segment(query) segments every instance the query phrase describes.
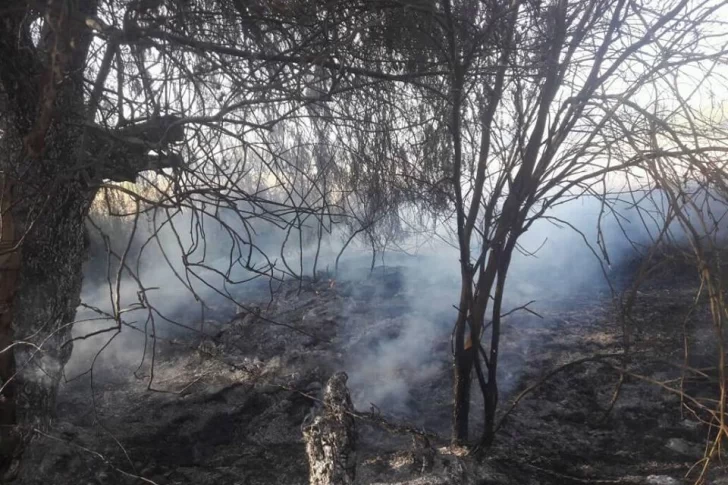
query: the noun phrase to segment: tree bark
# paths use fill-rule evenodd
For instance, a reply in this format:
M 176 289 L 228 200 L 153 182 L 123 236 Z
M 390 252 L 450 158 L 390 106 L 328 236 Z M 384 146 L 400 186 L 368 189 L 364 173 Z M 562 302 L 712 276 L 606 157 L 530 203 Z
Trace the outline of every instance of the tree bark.
M 31 343 L 35 346 L 20 344 L 15 347 L 18 392 L 17 401 L 19 422 L 30 427 L 45 427 L 52 416 L 56 391 L 63 367 L 70 357 L 72 346 L 69 341 L 70 331 L 80 299 L 82 279 L 82 267 L 87 248 L 84 221 L 93 193 L 79 181 L 59 187 L 47 196 L 48 207 L 53 208 L 34 215 L 32 210 L 25 211 L 24 230 L 29 229 L 22 245 L 21 268 L 13 308 L 15 341 Z
M 2 214 L 3 237 L 1 246 L 7 249 L 0 266 L 0 342 L 4 351 L 0 360 L 0 376 L 6 388 L 2 391 L 3 404 L 0 408 L 0 419 L 7 428 L 3 434 L 2 465 L 7 469 L 18 456 L 19 435 L 30 437 L 33 429 L 47 429 L 53 417 L 56 393 L 63 369 L 71 354 L 70 332 L 80 300 L 83 264 L 87 251 L 84 221 L 95 192 L 90 186 L 84 174 L 72 171 L 81 137 L 80 130 L 70 129 L 67 117 L 58 116 L 45 138 L 43 156 L 15 166 L 4 166 L 3 175 L 13 183 L 6 185 L 4 206 L 8 207 Z M 22 133 L 9 133 L 8 145 L 16 147 L 14 159 L 24 161 Z
M 70 334 L 80 300 L 83 262 L 87 254 L 87 239 L 84 222 L 98 186 L 104 178 L 133 179 L 140 170 L 157 169 L 180 164 L 180 157 L 166 150 L 168 143 L 182 141 L 184 134 L 180 120 L 171 116 L 162 116 L 107 134 L 93 124 L 95 106 L 86 106 L 83 76 L 92 33 L 75 17 L 95 14 L 97 0 L 78 0 L 69 4 L 60 0 L 51 0 L 45 4 L 44 35 L 39 45 L 33 43 L 26 11 L 19 0 L 0 21 L 0 105 L 3 109 L 0 130 L 0 205 L 2 209 L 0 229 L 0 473 L 16 462 L 23 436 L 31 436 L 33 429 L 47 429 L 53 416 L 57 387 L 72 350 Z M 149 156 L 149 149 L 155 149 L 159 155 Z
M 58 384 L 72 348 L 68 339 L 80 297 L 83 261 L 86 253 L 84 222 L 93 195 L 89 173 L 79 169 L 85 155 L 82 123 L 85 117 L 83 71 L 91 35 L 71 18 L 76 11 L 93 16 L 96 9 L 96 0 L 80 0 L 71 7 L 60 2 L 49 1 L 43 40 L 36 47 L 33 43 L 24 9 L 13 10 L 0 21 L 0 81 L 3 87 L 4 123 L 0 145 L 0 171 L 3 179 L 0 290 L 0 376 L 2 380 L 0 418 L 3 428 L 0 438 L 0 465 L 6 470 L 17 461 L 21 436 L 30 437 L 34 428 L 45 429 L 50 423 Z
M 467 320 L 463 312 L 458 317 L 455 328 L 454 384 L 454 396 L 452 426 L 452 443 L 457 446 L 467 443 L 468 437 L 468 432 L 471 389 L 471 377 L 474 361 L 473 345 L 468 348 L 466 335 L 469 331 L 467 327 Z

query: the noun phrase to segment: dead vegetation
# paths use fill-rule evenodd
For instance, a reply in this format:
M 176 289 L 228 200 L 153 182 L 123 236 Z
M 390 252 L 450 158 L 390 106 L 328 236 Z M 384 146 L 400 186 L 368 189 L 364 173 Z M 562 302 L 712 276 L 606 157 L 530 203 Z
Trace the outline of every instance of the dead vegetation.
M 688 329 L 694 369 L 712 358 L 709 312 L 704 301 L 694 308 L 697 279 L 674 274 L 673 280 L 649 279 L 640 289 L 632 318 L 635 327 L 630 366 L 624 367 L 622 340 L 613 301 L 603 293 L 577 295 L 541 315 L 513 315 L 505 333 L 502 359 L 511 376 L 503 372 L 502 382 L 514 382 L 503 398 L 504 406 L 494 448 L 483 458 L 477 451 L 450 449 L 447 436 L 450 401 L 449 327 L 444 323 L 431 347 L 433 370 L 425 380 L 412 368 L 393 369 L 415 383 L 408 392 L 412 407 L 370 406 L 365 399 L 377 381 L 357 384 L 358 363 L 350 359 L 352 348 L 376 337 L 380 343 L 398 338 L 396 330 L 409 310 L 400 303 L 414 290 L 405 283 L 394 293 L 381 293 L 382 280 L 377 274 L 365 282 L 308 282 L 300 292 L 295 281 L 284 286 L 273 304 L 259 313 L 242 314 L 208 336 L 161 341 L 156 373 L 157 392 L 149 393 L 143 383 L 123 371 L 124 361 L 100 362 L 93 403 L 89 401 L 89 377 L 65 384 L 60 394 L 60 412 L 65 417 L 44 440 L 35 469 L 54 477 L 55 483 L 76 483 L 80 476 L 94 483 L 135 483 L 117 471 L 139 475 L 158 484 L 209 483 L 309 483 L 301 423 L 322 407 L 324 382 L 333 371 L 345 368 L 357 407 L 357 483 L 474 483 L 517 484 L 612 483 L 679 484 L 705 452 L 710 425 L 681 407 L 681 396 L 669 388 L 681 388 L 683 329 Z M 711 397 L 718 387 L 706 368 L 684 380 L 685 395 Z M 726 472 L 718 461 L 704 477 L 706 483 L 719 484 Z M 373 331 L 363 323 L 382 313 L 391 316 L 389 322 Z M 535 384 L 509 414 L 506 405 Z M 392 378 L 383 374 L 377 378 L 382 385 Z M 272 326 L 260 317 L 285 324 Z M 347 311 L 362 304 L 367 310 Z M 685 315 L 694 315 L 685 327 Z M 103 460 L 87 450 L 101 453 Z

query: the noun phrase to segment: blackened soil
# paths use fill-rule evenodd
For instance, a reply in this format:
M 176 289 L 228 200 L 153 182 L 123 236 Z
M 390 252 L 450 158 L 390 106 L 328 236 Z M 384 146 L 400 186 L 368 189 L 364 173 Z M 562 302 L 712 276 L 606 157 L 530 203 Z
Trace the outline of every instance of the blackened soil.
M 362 411 L 375 410 L 388 419 L 436 435 L 427 444 L 364 420 L 359 422 L 359 484 L 545 484 L 596 483 L 678 484 L 695 479 L 697 467 L 686 480 L 686 473 L 703 457 L 709 432 L 705 413 L 679 394 L 681 389 L 705 405 L 714 405 L 716 345 L 705 300 L 693 305 L 697 285 L 690 277 L 650 282 L 639 291 L 629 321 L 629 358 L 624 358 L 625 340 L 618 309 L 608 292 L 589 292 L 535 306 L 541 317 L 520 312 L 505 320 L 500 363 L 501 418 L 519 393 L 535 384 L 503 422 L 492 449 L 468 454 L 447 448 L 451 387 L 450 324 L 414 328 L 406 278 L 384 272 L 364 282 L 318 282 L 287 286 L 271 307 L 261 302 L 261 313 L 242 314 L 229 324 L 219 323 L 216 336 L 158 343 L 153 384 L 149 360 L 135 374 L 120 371 L 121 355 L 105 366 L 102 358 L 92 383 L 88 375 L 63 386 L 59 396 L 57 426 L 46 435 L 38 435 L 29 450 L 18 483 L 93 484 L 141 483 L 170 484 L 307 484 L 307 468 L 300 426 L 315 404 L 327 376 L 339 368 L 349 371 L 351 392 Z M 398 347 L 387 354 L 388 344 L 412 341 L 426 357 L 413 366 L 409 360 L 396 360 Z M 481 400 L 473 388 L 471 437 L 476 440 L 482 428 Z M 728 471 L 715 459 L 706 483 L 728 485 Z M 385 367 L 353 358 L 365 352 L 394 363 Z M 579 363 L 546 377 L 554 370 L 581 359 Z M 361 372 L 372 366 L 377 372 Z

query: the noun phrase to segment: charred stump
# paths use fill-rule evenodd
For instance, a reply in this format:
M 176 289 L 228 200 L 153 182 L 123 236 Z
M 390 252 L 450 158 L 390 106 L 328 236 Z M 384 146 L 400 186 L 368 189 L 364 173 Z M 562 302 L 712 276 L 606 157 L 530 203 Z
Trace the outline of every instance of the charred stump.
M 346 384 L 348 377 L 345 372 L 338 372 L 331 377 L 325 387 L 322 413 L 313 417 L 310 421 L 304 422 L 303 434 L 309 465 L 311 485 L 348 485 L 354 483 L 356 463 L 356 433 L 352 402 Z

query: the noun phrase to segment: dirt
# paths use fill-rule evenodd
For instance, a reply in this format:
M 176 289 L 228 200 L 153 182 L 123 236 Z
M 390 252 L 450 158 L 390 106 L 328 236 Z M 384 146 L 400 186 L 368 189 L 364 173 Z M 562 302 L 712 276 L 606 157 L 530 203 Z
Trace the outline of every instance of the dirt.
M 286 283 L 272 302 L 261 299 L 228 321 L 207 322 L 208 335 L 157 341 L 153 370 L 148 358 L 136 374 L 121 370 L 117 358 L 99 361 L 93 372 L 65 384 L 59 392 L 58 419 L 50 433 L 36 435 L 19 472 L 18 483 L 93 484 L 139 483 L 174 484 L 307 484 L 307 466 L 301 432 L 303 419 L 318 407 L 323 382 L 335 371 L 346 370 L 355 406 L 366 415 L 359 419 L 358 484 L 504 484 L 629 483 L 666 485 L 691 482 L 684 476 L 703 455 L 709 430 L 681 406 L 680 396 L 664 389 L 679 386 L 686 331 L 691 365 L 704 368 L 714 359 L 712 334 L 704 301 L 691 310 L 697 284 L 691 277 L 654 280 L 641 289 L 634 306 L 629 361 L 607 355 L 623 353 L 624 341 L 611 293 L 591 288 L 550 303 L 537 316 L 521 312 L 507 318 L 501 353 L 501 412 L 505 411 L 518 394 L 557 367 L 579 359 L 596 358 L 557 373 L 521 400 L 504 422 L 493 447 L 484 451 L 452 450 L 447 445 L 451 393 L 450 313 L 411 303 L 417 291 L 400 269 L 380 270 L 364 281 L 311 281 Z M 685 389 L 698 396 L 715 396 L 716 382 L 709 377 L 685 379 Z M 476 439 L 482 426 L 477 387 L 473 390 L 471 438 Z M 715 466 L 706 483 L 728 485 L 728 469 Z M 414 360 L 398 356 L 413 349 L 425 357 Z M 620 386 L 620 367 L 645 378 L 626 376 Z M 382 427 L 382 419 L 397 426 Z

